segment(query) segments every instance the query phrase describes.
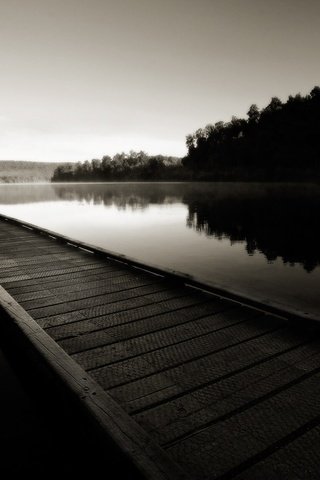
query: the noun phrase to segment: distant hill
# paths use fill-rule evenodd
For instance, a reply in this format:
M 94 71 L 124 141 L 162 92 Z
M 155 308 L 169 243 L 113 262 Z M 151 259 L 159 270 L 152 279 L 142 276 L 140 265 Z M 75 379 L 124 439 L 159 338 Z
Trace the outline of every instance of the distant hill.
M 6 183 L 45 182 L 49 182 L 55 170 L 59 166 L 66 165 L 66 163 L 56 162 L 43 162 L 21 161 L 0 161 L 0 183 Z

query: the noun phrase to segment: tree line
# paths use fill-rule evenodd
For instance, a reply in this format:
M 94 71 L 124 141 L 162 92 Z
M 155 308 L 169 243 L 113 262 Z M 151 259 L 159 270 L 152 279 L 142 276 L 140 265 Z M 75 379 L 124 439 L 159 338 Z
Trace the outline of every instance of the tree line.
M 256 104 L 251 105 L 247 113 L 247 118 L 232 117 L 230 122 L 217 122 L 199 129 L 186 137 L 187 154 L 183 159 L 162 155 L 150 156 L 142 151 L 116 154 L 113 158 L 106 156 L 102 158 L 75 164 L 64 164 L 57 167 L 51 181 L 77 181 L 150 180 L 279 180 L 320 180 L 320 87 L 315 86 L 307 96 L 298 95 L 290 95 L 285 103 L 277 97 L 273 97 L 267 106 L 260 110 Z
M 268 105 L 260 111 L 255 103 L 248 110 L 246 119 L 233 117 L 231 121 L 226 123 L 221 121 L 200 129 L 188 136 L 186 142 L 188 150 L 188 154 L 182 161 L 185 168 L 191 171 L 193 179 L 214 179 L 218 180 L 231 179 L 282 180 L 320 178 L 320 87 L 314 87 L 307 96 L 298 95 L 290 96 L 284 104 L 278 97 L 273 97 Z
M 146 181 L 151 180 L 177 180 L 183 177 L 184 169 L 181 159 L 176 157 L 159 155 L 151 156 L 142 151 L 138 152 L 131 151 L 128 153 L 119 153 L 112 157 L 106 155 L 101 159 L 93 159 L 90 161 L 79 162 L 75 164 L 65 164 L 58 167 L 53 173 L 52 182 L 63 181 L 119 181 L 142 180 Z

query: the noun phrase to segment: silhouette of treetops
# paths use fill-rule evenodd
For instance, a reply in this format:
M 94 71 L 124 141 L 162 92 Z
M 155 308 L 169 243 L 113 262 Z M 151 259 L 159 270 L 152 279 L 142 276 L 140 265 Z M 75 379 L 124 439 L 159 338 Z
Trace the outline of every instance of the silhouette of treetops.
M 219 239 L 228 238 L 232 243 L 245 242 L 248 254 L 252 255 L 256 252 L 262 252 L 270 263 L 281 257 L 285 264 L 301 263 L 306 271 L 311 272 L 316 266 L 320 265 L 320 231 L 319 222 L 320 200 L 320 191 L 318 187 L 312 185 L 308 188 L 297 185 L 285 186 L 287 185 L 257 184 L 246 185 L 227 183 L 211 191 L 204 191 L 195 197 L 187 194 L 184 199 L 189 209 L 187 225 L 209 236 L 213 236 Z M 234 193 L 229 193 L 234 186 Z
M 184 167 L 190 171 L 193 179 L 211 179 L 272 180 L 291 179 L 302 180 L 320 178 L 320 87 L 314 87 L 310 93 L 304 97 L 299 94 L 292 96 L 284 103 L 277 97 L 273 97 L 267 107 L 260 111 L 255 103 L 248 109 L 248 119 L 241 119 L 234 117 L 227 124 L 221 121 L 205 127 L 186 137 L 186 142 L 188 153 L 182 160 Z
M 320 87 L 316 86 L 304 97 L 299 94 L 290 96 L 284 104 L 278 97 L 273 97 L 268 105 L 260 111 L 256 104 L 251 105 L 247 113 L 247 118 L 243 119 L 233 116 L 230 122 L 218 122 L 199 129 L 194 133 L 186 137 L 187 155 L 182 159 L 159 155 L 150 157 L 144 152 L 117 153 L 113 158 L 106 156 L 81 163 L 62 165 L 56 168 L 52 177 L 53 182 L 64 181 L 171 180 L 258 180 L 266 181 L 280 180 L 320 180 Z
M 131 151 L 128 153 L 118 153 L 112 158 L 106 155 L 101 159 L 92 159 L 91 162 L 87 161 L 74 164 L 69 163 L 58 167 L 54 172 L 52 179 L 53 182 L 91 181 L 95 182 L 100 181 L 135 180 L 165 180 L 180 179 L 183 174 L 182 160 L 176 157 L 159 155 L 153 156 L 149 156 L 143 151 L 137 152 Z

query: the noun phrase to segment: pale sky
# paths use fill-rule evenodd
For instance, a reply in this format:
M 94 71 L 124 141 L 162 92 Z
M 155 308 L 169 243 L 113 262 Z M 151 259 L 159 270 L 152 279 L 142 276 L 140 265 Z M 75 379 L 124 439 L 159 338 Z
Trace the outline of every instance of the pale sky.
M 117 151 L 143 150 L 151 154 L 159 153 L 180 156 L 185 154 L 185 136 L 198 128 L 220 120 L 229 121 L 232 115 L 244 116 L 252 102 L 264 107 L 273 95 L 285 100 L 289 94 L 307 93 L 320 82 L 320 0 L 0 0 L 0 160 L 75 161 L 101 157 L 105 154 L 114 155 Z

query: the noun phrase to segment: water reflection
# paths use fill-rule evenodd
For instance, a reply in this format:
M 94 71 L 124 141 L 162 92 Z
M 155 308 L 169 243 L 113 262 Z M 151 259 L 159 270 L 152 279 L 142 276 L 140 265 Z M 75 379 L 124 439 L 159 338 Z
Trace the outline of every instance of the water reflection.
M 78 200 L 96 204 L 113 205 L 120 209 L 144 209 L 153 204 L 162 204 L 184 203 L 188 208 L 187 226 L 209 236 L 213 236 L 218 239 L 228 238 L 232 244 L 245 241 L 247 254 L 252 255 L 259 250 L 270 263 L 280 257 L 284 263 L 294 264 L 299 262 L 307 272 L 311 272 L 316 266 L 320 265 L 320 234 L 319 223 L 320 201 L 320 190 L 318 186 L 284 185 L 229 183 L 226 184 L 121 184 L 101 185 L 80 185 L 54 186 L 55 193 L 60 198 L 66 200 Z
M 233 185 L 232 192 L 225 186 L 221 186 L 211 191 L 199 191 L 197 195 L 185 194 L 184 201 L 188 206 L 189 214 L 187 224 L 198 231 L 217 238 L 228 238 L 232 243 L 245 241 L 247 254 L 251 255 L 258 251 L 264 254 L 268 261 L 272 262 L 279 258 L 285 263 L 293 264 L 300 263 L 307 272 L 311 272 L 314 268 L 320 264 L 320 234 L 319 223 L 320 201 L 320 189 L 314 186 L 306 187 L 287 185 Z
M 161 205 L 166 204 L 180 203 L 186 190 L 190 188 L 189 184 L 181 183 L 118 183 L 114 182 L 112 183 L 85 183 L 81 184 L 77 183 L 63 184 L 39 184 L 33 185 L 27 184 L 1 185 L 0 192 L 0 205 L 33 203 L 64 200 L 65 201 L 77 201 L 84 202 L 95 205 L 115 206 L 120 209 L 144 209 L 153 204 Z
M 214 183 L 113 183 L 111 184 L 68 184 L 38 185 L 32 188 L 27 185 L 2 186 L 0 190 L 0 204 L 15 204 L 60 201 L 80 202 L 93 205 L 113 206 L 120 210 L 144 210 L 153 205 L 164 205 L 183 204 L 187 206 L 188 212 L 186 223 L 188 227 L 208 237 L 219 239 L 229 239 L 232 244 L 245 243 L 247 254 L 252 255 L 256 252 L 261 252 L 270 263 L 279 258 L 286 264 L 300 264 L 309 273 L 320 264 L 320 233 L 319 222 L 320 200 L 320 187 L 315 185 L 276 184 Z
M 114 206 L 121 210 L 128 208 L 133 210 L 148 208 L 151 204 L 162 205 L 167 204 L 180 203 L 185 189 L 186 185 L 182 184 L 168 184 L 164 183 L 160 184 L 140 183 L 113 183 L 111 184 L 80 184 L 58 185 L 54 185 L 53 188 L 60 199 L 71 201 L 77 200 L 96 205 Z
M 0 184 L 0 205 L 12 205 L 29 204 L 42 202 L 55 201 L 59 200 L 59 193 L 52 188 L 51 184 Z

